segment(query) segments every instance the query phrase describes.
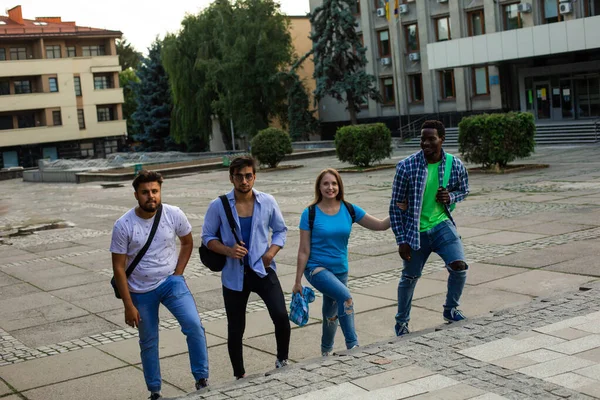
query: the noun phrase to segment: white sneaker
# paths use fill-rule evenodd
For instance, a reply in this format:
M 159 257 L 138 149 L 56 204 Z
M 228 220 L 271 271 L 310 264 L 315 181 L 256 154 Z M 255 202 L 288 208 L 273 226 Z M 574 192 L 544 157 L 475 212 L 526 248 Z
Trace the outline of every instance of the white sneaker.
M 322 357 L 326 357 L 331 356 L 331 352 L 322 352 Z
M 288 366 L 288 361 L 287 359 L 283 360 L 278 360 L 280 359 L 276 360 L 275 367 L 277 369 L 282 368 Z

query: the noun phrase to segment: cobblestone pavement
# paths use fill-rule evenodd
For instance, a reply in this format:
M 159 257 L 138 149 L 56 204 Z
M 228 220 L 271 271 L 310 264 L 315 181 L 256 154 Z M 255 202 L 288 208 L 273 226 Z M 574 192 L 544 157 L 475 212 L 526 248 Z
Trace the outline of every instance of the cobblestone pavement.
M 256 377 L 221 388 L 220 383 L 231 381 L 224 340 L 226 333 L 219 275 L 203 267 L 195 253 L 185 272 L 209 338 L 213 388 L 209 398 L 269 396 L 285 391 L 285 399 L 302 394 L 311 378 L 310 391 L 345 384 L 341 390 L 372 390 L 349 382 L 382 372 L 405 368 L 408 377 L 419 367 L 418 382 L 398 382 L 404 394 L 433 381 L 429 389 L 411 395 L 426 395 L 433 387 L 469 386 L 474 398 L 493 394 L 507 398 L 524 398 L 522 392 L 504 392 L 474 372 L 468 381 L 450 366 L 440 369 L 436 361 L 447 357 L 469 372 L 481 370 L 507 378 L 524 376 L 522 386 L 548 388 L 551 382 L 517 371 L 532 365 L 511 369 L 460 354 L 463 350 L 561 320 L 571 314 L 584 315 L 596 311 L 595 290 L 541 303 L 535 299 L 563 291 L 572 291 L 600 276 L 596 246 L 600 231 L 600 162 L 593 161 L 600 146 L 541 148 L 528 162 L 544 162 L 552 168 L 499 176 L 472 175 L 470 197 L 454 212 L 471 269 L 462 308 L 475 318 L 511 305 L 532 303 L 521 310 L 529 317 L 521 322 L 521 312 L 474 320 L 468 325 L 431 333 L 377 346 L 382 351 L 368 353 L 369 345 L 392 334 L 396 285 L 401 269 L 392 232 L 371 232 L 356 225 L 349 242 L 350 273 L 349 286 L 357 301 L 357 326 L 363 347 L 360 352 L 308 363 L 300 361 L 318 354 L 315 348 L 320 336 L 318 308 L 312 308 L 308 327 L 293 330 L 292 345 L 300 349 L 289 358 L 300 363 L 290 369 L 308 374 L 301 386 L 288 381 L 272 381 L 283 374 Z M 108 281 L 112 273 L 108 248 L 113 221 L 135 204 L 129 187 L 101 189 L 99 185 L 32 185 L 15 180 L 0 182 L 0 203 L 10 211 L 0 217 L 0 399 L 4 382 L 23 398 L 44 398 L 45 389 L 64 399 L 79 398 L 79 391 L 109 379 L 112 370 L 129 367 L 139 371 L 139 355 L 135 354 L 137 332 L 122 322 L 122 304 L 113 297 Z M 298 169 L 258 175 L 256 188 L 275 195 L 289 227 L 288 244 L 278 255 L 278 272 L 288 303 L 295 269 L 300 213 L 312 199 L 314 178 L 322 168 L 344 166 L 333 158 L 318 158 Z M 230 188 L 222 171 L 165 180 L 162 201 L 181 207 L 189 218 L 197 241 L 208 202 Z M 433 256 L 426 265 L 413 305 L 415 330 L 435 327 L 440 323 L 439 309 L 445 290 L 444 263 Z M 385 170 L 367 175 L 343 174 L 347 198 L 378 217 L 386 216 L 394 170 Z M 254 295 L 249 303 L 245 349 L 252 354 L 253 371 L 268 371 L 274 356 L 272 328 L 264 325 L 268 318 L 263 301 Z M 185 349 L 178 342 L 161 344 L 161 355 L 168 366 L 164 376 L 166 395 L 173 396 L 194 390 L 180 375 L 188 374 Z M 41 365 L 59 364 L 70 358 L 80 373 L 65 374 L 45 383 L 22 382 L 23 371 L 45 371 Z M 565 388 L 556 383 L 547 398 L 575 396 L 573 381 L 589 384 L 590 373 L 558 378 Z M 91 352 L 117 358 L 120 365 L 97 361 L 99 370 L 85 372 L 85 358 Z M 38 231 L 30 235 L 14 235 L 21 229 L 55 222 L 69 222 L 69 228 Z M 160 331 L 177 333 L 180 325 L 162 309 Z M 124 394 L 115 387 L 117 398 L 137 398 L 145 389 L 140 375 L 130 381 L 137 394 Z M 398 398 L 391 386 L 382 398 Z M 586 307 L 570 307 L 585 299 Z M 294 337 L 302 337 L 307 343 L 296 343 Z M 395 153 L 394 162 L 407 154 Z M 534 322 L 536 306 L 541 320 Z M 344 341 L 336 338 L 336 350 Z
M 591 399 L 600 397 L 600 338 L 598 326 L 600 319 L 599 288 L 533 302 L 526 306 L 502 311 L 458 326 L 446 325 L 432 331 L 389 340 L 353 350 L 340 352 L 332 356 L 309 360 L 263 376 L 257 375 L 232 384 L 218 386 L 185 397 L 190 400 L 205 399 L 322 399 L 327 398 L 386 399 L 516 399 L 548 400 L 555 399 Z M 569 341 L 565 328 L 579 333 L 578 339 Z M 587 355 L 578 357 L 571 355 L 585 351 Z

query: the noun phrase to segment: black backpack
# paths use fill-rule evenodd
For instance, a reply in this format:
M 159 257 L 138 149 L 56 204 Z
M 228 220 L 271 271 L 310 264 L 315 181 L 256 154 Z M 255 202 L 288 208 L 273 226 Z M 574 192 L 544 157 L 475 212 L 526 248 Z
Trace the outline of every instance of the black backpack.
M 312 232 L 314 226 L 314 222 L 316 214 L 316 210 L 315 209 L 316 205 L 314 204 L 310 206 L 309 205 L 308 211 L 309 209 L 309 228 Z M 343 202 L 343 203 L 347 209 L 351 217 L 352 223 L 356 222 L 356 215 L 355 210 L 352 204 L 348 202 L 344 201 Z
M 199 251 L 201 262 L 213 272 L 221 272 L 225 266 L 226 260 L 226 256 L 215 252 L 211 250 L 202 242 Z M 236 233 L 236 224 L 226 195 L 219 196 L 222 203 L 231 230 L 238 245 L 240 241 Z M 221 238 L 220 227 L 217 236 L 220 240 Z

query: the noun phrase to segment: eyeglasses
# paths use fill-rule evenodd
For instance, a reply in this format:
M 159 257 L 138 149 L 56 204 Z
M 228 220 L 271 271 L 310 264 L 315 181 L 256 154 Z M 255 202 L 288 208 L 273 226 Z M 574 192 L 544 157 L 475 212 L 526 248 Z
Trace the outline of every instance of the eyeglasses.
M 244 179 L 249 182 L 253 180 L 254 178 L 254 174 L 252 173 L 248 173 L 246 174 L 233 174 L 234 179 L 239 182 L 243 182 Z

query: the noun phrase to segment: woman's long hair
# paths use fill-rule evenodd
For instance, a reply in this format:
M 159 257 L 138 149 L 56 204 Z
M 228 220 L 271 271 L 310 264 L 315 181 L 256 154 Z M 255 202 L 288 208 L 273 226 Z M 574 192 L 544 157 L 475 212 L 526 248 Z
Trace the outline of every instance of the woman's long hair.
M 338 193 L 335 199 L 339 201 L 344 201 L 344 188 L 342 180 L 340 175 L 338 171 L 332 168 L 327 168 L 322 170 L 318 176 L 316 180 L 315 187 L 315 197 L 313 201 L 309 206 L 309 207 L 318 203 L 322 200 L 323 197 L 320 189 L 320 185 L 323 178 L 328 173 L 332 175 L 336 178 L 338 185 Z

